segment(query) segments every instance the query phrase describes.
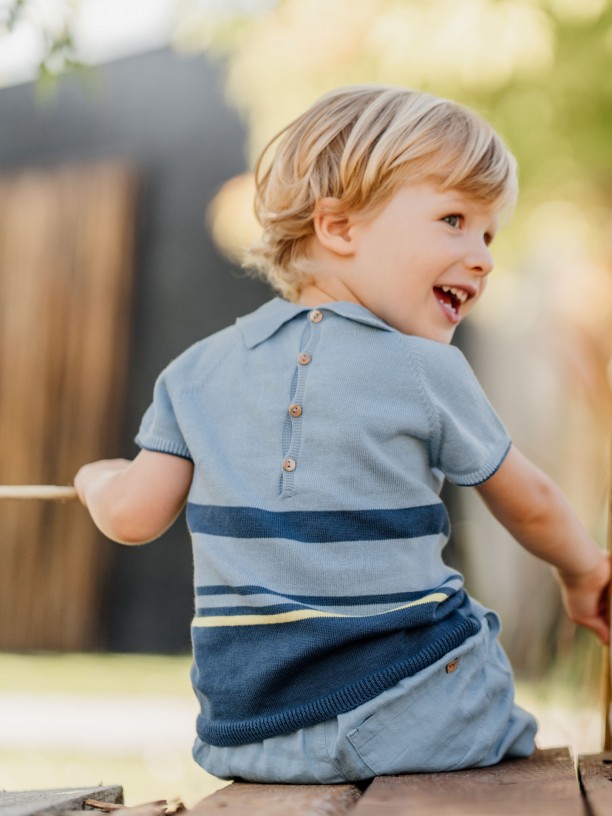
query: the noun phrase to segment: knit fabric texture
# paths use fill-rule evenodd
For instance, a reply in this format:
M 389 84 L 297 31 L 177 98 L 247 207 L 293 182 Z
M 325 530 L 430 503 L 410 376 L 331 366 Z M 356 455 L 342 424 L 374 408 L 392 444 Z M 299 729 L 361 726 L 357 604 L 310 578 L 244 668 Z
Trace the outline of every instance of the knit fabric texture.
M 167 367 L 156 383 L 153 401 L 144 417 L 136 440 L 140 447 L 193 459 L 195 471 L 185 513 L 193 542 L 196 610 L 192 628 L 194 656 L 192 679 L 201 707 L 197 733 L 202 741 L 221 746 L 245 744 L 313 725 L 355 708 L 443 657 L 480 629 L 460 574 L 446 566 L 440 556 L 449 536 L 449 518 L 439 496 L 445 476 L 458 485 L 474 485 L 491 477 L 506 456 L 511 441 L 462 354 L 456 347 L 399 333 L 361 305 L 337 301 L 313 309 L 276 298 L 230 327 L 194 345 Z

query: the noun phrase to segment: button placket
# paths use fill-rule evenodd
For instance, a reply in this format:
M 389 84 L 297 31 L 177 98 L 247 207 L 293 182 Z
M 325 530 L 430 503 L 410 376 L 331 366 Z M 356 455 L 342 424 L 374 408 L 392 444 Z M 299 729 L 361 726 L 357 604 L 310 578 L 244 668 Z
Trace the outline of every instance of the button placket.
M 294 493 L 295 474 L 299 472 L 299 459 L 302 442 L 302 433 L 304 409 L 304 396 L 307 379 L 312 368 L 313 356 L 319 340 L 320 332 L 319 325 L 323 319 L 323 314 L 320 310 L 314 309 L 307 314 L 308 320 L 305 326 L 301 344 L 301 350 L 297 356 L 294 383 L 287 407 L 286 423 L 284 433 L 288 437 L 281 465 L 281 495 L 290 496 Z

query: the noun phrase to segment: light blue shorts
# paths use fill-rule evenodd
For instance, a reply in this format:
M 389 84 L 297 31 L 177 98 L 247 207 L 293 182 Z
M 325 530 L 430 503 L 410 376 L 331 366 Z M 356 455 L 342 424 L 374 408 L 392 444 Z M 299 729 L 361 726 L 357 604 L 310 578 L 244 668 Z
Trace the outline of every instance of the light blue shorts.
M 514 704 L 514 686 L 511 666 L 497 639 L 500 627 L 497 615 L 473 602 L 474 613 L 483 619 L 481 630 L 439 661 L 353 710 L 335 718 L 296 732 L 240 746 L 224 747 L 209 745 L 197 739 L 193 751 L 196 762 L 213 775 L 223 778 L 240 778 L 251 781 L 303 784 L 338 783 L 368 779 L 378 775 L 443 771 L 491 765 L 508 756 L 527 757 L 535 750 L 534 738 L 537 728 L 535 718 Z

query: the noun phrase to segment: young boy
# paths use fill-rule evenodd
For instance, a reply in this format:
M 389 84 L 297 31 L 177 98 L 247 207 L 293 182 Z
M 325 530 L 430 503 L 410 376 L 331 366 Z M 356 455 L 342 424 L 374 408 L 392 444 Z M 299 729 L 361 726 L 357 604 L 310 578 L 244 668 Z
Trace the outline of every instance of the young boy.
M 457 326 L 480 299 L 493 264 L 490 248 L 501 211 L 513 205 L 516 193 L 515 162 L 496 133 L 475 114 L 451 102 L 411 90 L 365 86 L 332 91 L 286 128 L 265 173 L 259 161 L 256 206 L 264 236 L 251 258 L 281 295 L 225 330 L 194 345 L 163 371 L 136 440 L 142 449 L 134 461 L 114 460 L 87 464 L 75 477 L 76 488 L 99 528 L 117 542 L 136 545 L 158 537 L 185 506 L 194 548 L 196 612 L 193 624 L 193 686 L 201 704 L 193 756 L 210 773 L 259 781 L 330 783 L 404 772 L 437 771 L 492 764 L 507 756 L 528 756 L 534 749 L 535 720 L 514 704 L 511 668 L 497 640 L 499 618 L 465 594 L 462 576 L 441 561 L 450 526 L 439 494 L 445 476 L 458 485 L 475 486 L 492 512 L 523 546 L 555 567 L 569 616 L 609 640 L 603 601 L 610 574 L 609 561 L 588 537 L 557 488 L 513 446 L 461 353 L 449 344 Z

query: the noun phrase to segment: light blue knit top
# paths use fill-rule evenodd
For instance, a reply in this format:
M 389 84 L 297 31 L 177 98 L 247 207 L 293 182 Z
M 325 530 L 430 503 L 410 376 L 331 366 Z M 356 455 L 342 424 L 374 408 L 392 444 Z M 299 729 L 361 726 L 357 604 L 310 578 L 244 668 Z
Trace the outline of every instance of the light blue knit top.
M 193 459 L 195 468 L 187 506 L 187 521 L 193 539 L 196 611 L 192 629 L 194 650 L 193 683 L 202 707 L 197 729 L 201 740 L 217 745 L 243 744 L 307 727 L 355 707 L 444 656 L 479 629 L 460 575 L 443 564 L 441 552 L 449 536 L 449 521 L 439 494 L 445 476 L 458 485 L 473 485 L 490 478 L 505 457 L 511 442 L 461 352 L 453 346 L 402 334 L 359 305 L 343 302 L 328 303 L 315 310 L 276 298 L 228 328 L 192 346 L 169 365 L 156 382 L 153 403 L 145 415 L 136 441 L 141 447 Z

